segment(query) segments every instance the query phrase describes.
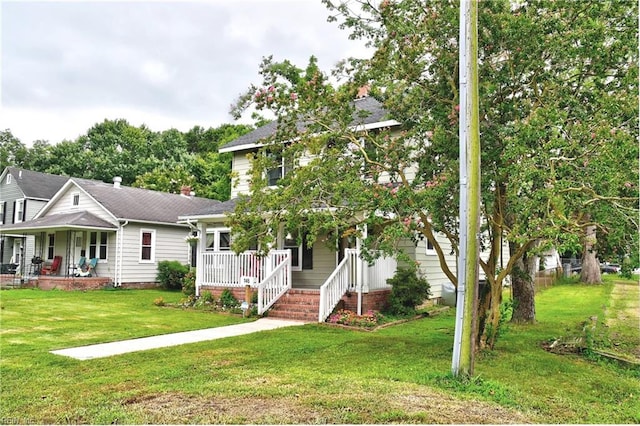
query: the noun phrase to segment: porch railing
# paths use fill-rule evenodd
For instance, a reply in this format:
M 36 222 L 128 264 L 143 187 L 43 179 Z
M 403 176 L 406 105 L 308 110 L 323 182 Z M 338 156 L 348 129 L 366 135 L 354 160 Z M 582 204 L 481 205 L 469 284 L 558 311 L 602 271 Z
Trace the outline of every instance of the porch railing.
M 319 322 L 324 322 L 347 291 L 353 291 L 355 292 L 385 289 L 391 288 L 385 281 L 394 275 L 397 268 L 397 261 L 391 257 L 378 257 L 373 265 L 369 265 L 363 260 L 359 258 L 359 253 L 357 249 L 345 249 L 345 256 L 338 266 L 321 287 L 320 290 L 320 306 L 318 318 Z M 358 264 L 363 269 L 359 272 Z
M 287 252 L 279 250 L 270 252 L 267 256 L 259 257 L 255 251 L 248 251 L 237 255 L 232 252 L 207 252 L 201 253 L 198 266 L 200 274 L 197 286 L 241 287 L 249 284 L 253 287 L 257 286 L 276 266 Z
M 291 270 L 291 259 L 289 250 L 287 250 L 285 255 L 274 256 L 274 260 L 279 262 L 272 271 L 258 286 L 258 314 L 261 315 L 265 312 L 283 295 L 292 287 Z
M 320 303 L 318 321 L 324 322 L 350 287 L 353 288 L 356 282 L 356 270 L 355 266 L 358 259 L 358 251 L 354 249 L 346 249 L 344 257 L 337 267 L 320 288 Z
M 386 280 L 394 276 L 397 268 L 397 260 L 391 257 L 380 257 L 376 259 L 375 263 L 367 268 L 368 278 L 368 290 L 374 290 L 387 289 L 391 287 L 391 286 L 387 284 Z

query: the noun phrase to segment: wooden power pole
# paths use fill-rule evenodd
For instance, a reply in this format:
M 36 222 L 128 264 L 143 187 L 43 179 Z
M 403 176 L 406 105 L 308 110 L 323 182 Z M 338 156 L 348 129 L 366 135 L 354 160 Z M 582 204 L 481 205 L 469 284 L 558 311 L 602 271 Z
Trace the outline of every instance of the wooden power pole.
M 478 55 L 478 5 L 477 0 L 460 0 L 460 46 L 459 111 L 460 177 L 460 216 L 457 301 L 456 308 L 456 320 L 452 366 L 453 376 L 469 376 L 473 375 L 476 333 L 478 289 L 478 276 L 480 208 L 480 149 L 478 71 L 477 59 Z

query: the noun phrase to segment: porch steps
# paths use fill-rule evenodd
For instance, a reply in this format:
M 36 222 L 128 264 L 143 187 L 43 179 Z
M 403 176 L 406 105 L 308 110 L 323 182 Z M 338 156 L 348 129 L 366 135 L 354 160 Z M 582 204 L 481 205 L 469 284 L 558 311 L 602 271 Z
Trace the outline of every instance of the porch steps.
M 314 322 L 318 321 L 320 301 L 320 290 L 290 289 L 287 293 L 282 296 L 272 307 L 268 312 L 268 317 Z

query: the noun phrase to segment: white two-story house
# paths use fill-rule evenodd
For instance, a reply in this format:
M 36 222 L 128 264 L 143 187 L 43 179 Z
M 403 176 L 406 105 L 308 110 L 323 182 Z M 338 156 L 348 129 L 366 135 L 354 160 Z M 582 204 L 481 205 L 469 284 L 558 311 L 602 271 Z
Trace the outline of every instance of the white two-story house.
M 0 176 L 0 226 L 8 226 L 25 222 L 34 218 L 46 204 L 67 181 L 68 177 L 32 171 L 16 167 L 6 167 Z M 6 232 L 0 234 L 0 254 L 1 274 L 26 274 L 31 264 L 31 259 L 36 256 L 35 239 L 33 235 Z M 45 260 L 53 261 L 53 253 L 44 252 Z
M 266 258 L 257 257 L 252 251 L 237 256 L 230 251 L 231 230 L 225 227 L 228 212 L 233 211 L 239 194 L 249 194 L 251 165 L 248 155 L 263 148 L 265 138 L 275 134 L 277 123 L 273 121 L 221 147 L 219 151 L 233 153 L 232 171 L 237 180 L 232 187 L 231 199 L 209 210 L 201 210 L 181 217 L 181 221 L 187 222 L 197 228 L 200 235 L 196 285 L 197 291 L 219 291 L 223 288 L 233 288 L 241 299 L 247 287 L 258 294 L 258 309 L 261 314 L 272 308 L 268 315 L 324 321 L 338 303 L 352 310 L 380 309 L 388 296 L 390 288 L 385 281 L 396 273 L 397 261 L 391 258 L 380 258 L 371 266 L 359 258 L 360 242 L 344 239 L 335 250 L 329 249 L 318 237 L 312 248 L 296 242 L 301 240 L 292 231 L 278 230 L 277 244 Z M 435 250 L 426 240 L 415 244 L 408 240 L 402 243 L 404 250 L 420 264 L 421 271 L 430 284 L 433 298 L 441 297 L 443 286 L 450 281 L 442 271 Z M 355 100 L 355 109 L 367 111 L 366 117 L 359 117 L 354 124 L 359 129 L 370 131 L 399 128 L 401 123 L 390 119 L 380 103 L 370 96 Z M 436 235 L 446 255 L 446 263 L 455 271 L 456 260 L 451 251 L 449 241 L 442 235 Z M 269 183 L 274 185 L 288 171 L 285 163 L 268 172 Z M 306 307 L 286 306 L 288 301 L 301 305 Z M 406 172 L 410 177 L 416 170 Z

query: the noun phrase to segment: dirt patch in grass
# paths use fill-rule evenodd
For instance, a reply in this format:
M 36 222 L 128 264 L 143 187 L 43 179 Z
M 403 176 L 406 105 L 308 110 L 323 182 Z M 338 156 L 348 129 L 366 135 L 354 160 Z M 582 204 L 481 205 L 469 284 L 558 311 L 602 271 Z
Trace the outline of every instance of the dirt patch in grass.
M 616 282 L 612 290 L 611 297 L 612 309 L 613 307 L 617 315 L 608 317 L 606 321 L 606 325 L 611 328 L 611 337 L 614 341 L 619 337 L 616 328 L 624 326 L 633 327 L 632 329 L 637 331 L 636 339 L 637 344 L 624 352 L 640 361 L 640 331 L 638 331 L 637 326 L 640 322 L 640 288 L 637 283 Z
M 276 397 L 214 397 L 192 396 L 176 393 L 166 393 L 128 399 L 124 404 L 136 413 L 144 423 L 172 423 L 177 424 L 194 423 L 277 424 L 379 423 L 479 424 L 515 424 L 532 423 L 531 419 L 519 412 L 486 402 L 463 400 L 432 390 L 410 385 L 409 389 L 384 395 L 357 395 L 358 401 L 354 401 L 352 395 L 342 398 L 338 396 L 315 395 Z

